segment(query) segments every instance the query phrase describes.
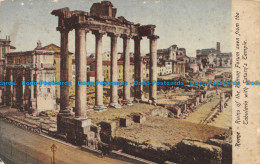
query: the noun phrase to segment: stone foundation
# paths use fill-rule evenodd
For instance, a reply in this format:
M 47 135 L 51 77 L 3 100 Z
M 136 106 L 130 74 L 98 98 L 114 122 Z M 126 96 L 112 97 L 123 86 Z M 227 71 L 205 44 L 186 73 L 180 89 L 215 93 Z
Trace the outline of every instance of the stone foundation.
M 90 129 L 91 124 L 91 120 L 87 118 L 76 118 L 72 116 L 61 116 L 60 113 L 57 117 L 58 133 L 58 135 L 63 137 L 67 142 L 78 145 L 84 145 L 88 142 L 89 144 L 95 137 L 95 132 L 91 131 L 91 127 Z

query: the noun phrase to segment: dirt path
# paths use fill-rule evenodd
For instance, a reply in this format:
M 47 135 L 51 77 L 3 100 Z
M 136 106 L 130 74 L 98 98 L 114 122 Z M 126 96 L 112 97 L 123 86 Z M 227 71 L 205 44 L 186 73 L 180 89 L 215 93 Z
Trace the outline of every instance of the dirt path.
M 217 96 L 214 96 L 210 102 L 203 104 L 197 108 L 194 112 L 190 113 L 188 117 L 184 120 L 190 122 L 197 124 L 198 124 L 205 120 L 211 111 L 212 108 L 216 106 L 219 102 L 220 100 L 219 95 L 215 95 Z

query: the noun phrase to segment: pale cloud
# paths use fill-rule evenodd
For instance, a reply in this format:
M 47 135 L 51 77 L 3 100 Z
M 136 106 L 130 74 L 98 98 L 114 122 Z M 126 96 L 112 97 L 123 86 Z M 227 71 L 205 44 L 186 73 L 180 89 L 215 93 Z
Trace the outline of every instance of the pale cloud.
M 144 1 L 143 4 L 146 4 L 148 2 Z
M 60 1 L 58 0 L 53 0 L 53 2 L 58 3 Z
M 155 0 L 155 3 L 160 3 L 160 0 Z
M 24 4 L 25 3 L 21 2 L 21 6 L 24 6 Z

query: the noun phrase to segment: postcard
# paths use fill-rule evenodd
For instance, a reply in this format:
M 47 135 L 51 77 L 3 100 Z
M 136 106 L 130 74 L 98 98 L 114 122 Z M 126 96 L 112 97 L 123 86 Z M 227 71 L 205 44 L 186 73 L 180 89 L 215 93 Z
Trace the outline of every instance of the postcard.
M 0 164 L 50 164 L 125 163 L 167 163 L 190 164 L 260 164 L 259 134 L 260 56 L 259 41 L 260 33 L 259 28 L 260 0 L 111 0 L 107 1 L 93 0 L 0 0 Z

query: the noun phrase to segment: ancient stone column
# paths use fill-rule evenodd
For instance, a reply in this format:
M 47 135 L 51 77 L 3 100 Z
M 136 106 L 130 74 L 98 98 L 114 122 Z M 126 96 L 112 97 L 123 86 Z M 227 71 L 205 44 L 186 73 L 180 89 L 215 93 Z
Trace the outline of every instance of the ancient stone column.
M 26 101 L 25 88 L 27 86 L 23 85 L 22 85 L 22 104 L 25 105 L 26 103 Z M 22 77 L 22 81 L 25 81 L 25 72 L 24 70 Z M 22 83 L 22 82 L 21 81 L 21 83 Z
M 61 29 L 60 31 L 61 35 L 61 39 L 60 54 L 60 81 L 63 82 L 69 81 L 69 60 L 68 41 L 68 35 L 69 31 L 65 29 Z M 70 113 L 69 96 L 69 85 L 61 85 L 60 88 L 60 112 L 58 113 L 64 113 L 62 114 L 68 113 L 66 114 Z
M 30 96 L 31 106 L 35 111 L 36 109 L 36 100 L 34 96 L 35 94 L 35 85 L 30 85 Z M 31 70 L 31 77 L 30 75 L 31 79 L 29 80 L 33 81 L 37 81 L 38 80 L 34 79 L 34 70 Z
M 173 60 L 173 48 L 172 45 L 169 49 L 169 60 Z
M 75 86 L 76 90 L 75 97 L 75 116 L 77 117 L 81 117 L 85 118 L 86 117 L 87 101 L 87 86 L 85 85 L 77 85 L 79 84 L 78 82 L 80 81 L 85 82 L 87 81 L 86 58 L 86 29 L 84 28 L 76 28 L 75 31 L 75 57 L 76 65 L 75 63 L 76 69 L 76 81 Z
M 130 99 L 130 87 L 131 89 L 130 80 L 130 56 L 129 49 L 130 43 L 129 45 L 130 39 L 130 37 L 128 36 L 122 36 L 123 40 L 123 56 L 124 60 L 123 71 L 123 79 L 126 84 L 127 82 L 127 85 L 124 85 L 123 88 L 123 99 L 122 103 L 131 106 L 129 105 L 133 105 Z
M 176 57 L 176 51 L 174 51 L 173 54 L 173 60 L 177 60 Z
M 93 31 L 94 36 L 95 34 L 96 42 L 96 56 L 95 67 L 96 72 L 95 77 L 96 82 L 95 89 L 95 104 L 94 109 L 97 110 L 106 110 L 106 108 L 103 104 L 103 85 L 99 84 L 104 81 L 103 75 L 102 62 L 102 38 L 104 34 L 103 32 L 95 31 Z
M 149 88 L 149 100 L 152 100 L 153 103 L 156 103 L 157 97 L 157 85 L 155 84 L 151 85 L 152 82 L 157 82 L 157 51 L 157 39 L 160 37 L 154 35 L 149 37 L 150 41 L 150 75 L 149 79 L 150 83 Z
M 221 113 L 224 109 L 225 99 L 225 92 L 221 92 L 220 95 L 220 111 Z
M 118 71 L 117 54 L 117 39 L 119 35 L 117 34 L 109 33 L 108 35 L 111 39 L 111 64 L 110 69 L 111 67 L 110 78 L 111 82 L 116 83 L 114 82 L 118 82 Z M 119 109 L 121 108 L 121 106 L 118 102 L 118 86 L 116 85 L 111 85 L 110 88 L 111 90 L 110 105 L 112 107 Z
M 10 97 L 11 99 L 10 98 L 11 102 L 11 107 L 14 103 L 14 85 L 11 85 L 10 88 Z M 10 81 L 14 82 L 13 75 L 12 73 L 14 72 L 12 70 L 8 71 L 10 72 Z
M 31 94 L 30 96 L 31 102 L 34 98 L 34 85 L 30 85 L 30 94 Z M 34 81 L 33 74 L 34 76 L 33 70 L 31 70 L 31 76 L 30 74 L 31 80 L 30 78 L 31 82 Z
M 184 62 L 183 67 L 183 73 L 185 76 L 185 68 L 186 64 Z
M 143 37 L 137 36 L 135 36 L 134 39 L 134 59 L 135 63 L 134 63 L 135 81 L 139 82 L 143 82 L 142 73 L 142 61 L 140 49 L 140 42 L 142 38 Z M 135 88 L 135 101 L 140 102 L 138 101 L 142 100 L 143 94 L 143 86 L 141 85 L 136 85 L 134 86 Z

